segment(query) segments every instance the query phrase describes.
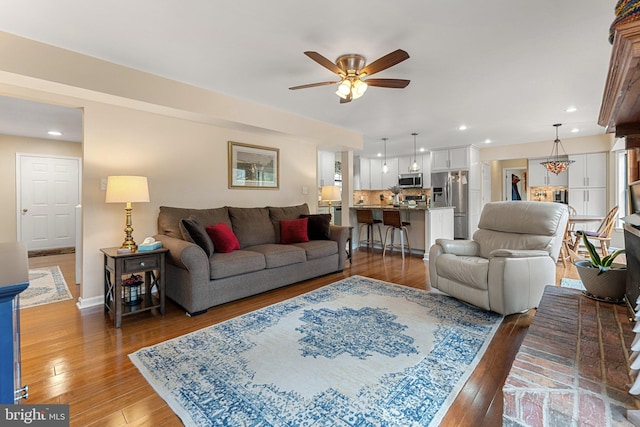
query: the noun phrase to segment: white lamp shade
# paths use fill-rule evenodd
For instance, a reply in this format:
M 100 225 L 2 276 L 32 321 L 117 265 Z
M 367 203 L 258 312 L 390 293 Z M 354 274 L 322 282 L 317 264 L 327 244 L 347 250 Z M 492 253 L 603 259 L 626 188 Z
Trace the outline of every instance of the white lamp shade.
M 321 190 L 321 196 L 322 200 L 331 201 L 336 201 L 341 200 L 340 189 L 338 186 L 323 186 Z
M 149 196 L 147 177 L 137 176 L 110 176 L 108 177 L 105 201 L 107 203 L 145 202 L 150 202 Z

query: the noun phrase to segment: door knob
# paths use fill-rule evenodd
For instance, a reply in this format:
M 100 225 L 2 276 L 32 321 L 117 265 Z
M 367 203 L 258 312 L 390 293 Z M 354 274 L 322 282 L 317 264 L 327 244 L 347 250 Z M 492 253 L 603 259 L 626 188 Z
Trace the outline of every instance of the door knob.
M 28 209 L 26 208 L 24 208 L 22 209 L 23 213 L 27 213 L 28 211 Z

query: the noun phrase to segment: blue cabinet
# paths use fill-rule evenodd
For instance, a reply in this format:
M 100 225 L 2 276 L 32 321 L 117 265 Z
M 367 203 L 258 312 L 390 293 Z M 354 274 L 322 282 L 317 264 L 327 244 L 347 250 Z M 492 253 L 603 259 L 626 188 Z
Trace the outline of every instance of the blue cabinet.
M 10 404 L 19 403 L 22 398 L 26 398 L 26 389 L 21 386 L 20 348 L 19 294 L 29 286 L 27 251 L 20 243 L 0 243 L 0 346 L 1 350 L 0 355 L 0 404 Z

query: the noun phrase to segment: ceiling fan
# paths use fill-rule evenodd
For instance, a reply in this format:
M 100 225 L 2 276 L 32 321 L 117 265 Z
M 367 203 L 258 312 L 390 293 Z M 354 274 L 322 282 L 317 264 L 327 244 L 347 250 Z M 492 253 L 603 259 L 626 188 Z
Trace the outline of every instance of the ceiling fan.
M 295 90 L 335 84 L 339 84 L 336 93 L 340 98 L 340 103 L 347 103 L 362 96 L 369 86 L 392 88 L 405 88 L 411 80 L 382 78 L 361 80 L 367 77 L 391 67 L 409 58 L 409 53 L 399 48 L 367 65 L 364 56 L 357 54 L 348 54 L 338 57 L 335 63 L 314 51 L 307 51 L 303 53 L 322 66 L 340 76 L 340 80 L 315 83 L 291 87 L 290 90 Z

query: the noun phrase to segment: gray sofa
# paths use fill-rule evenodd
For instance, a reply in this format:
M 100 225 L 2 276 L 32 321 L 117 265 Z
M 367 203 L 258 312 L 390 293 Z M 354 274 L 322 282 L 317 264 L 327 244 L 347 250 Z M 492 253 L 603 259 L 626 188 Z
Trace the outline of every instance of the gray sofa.
M 349 234 L 349 228 L 326 224 L 325 240 L 311 240 L 302 243 L 280 244 L 280 221 L 298 219 L 309 214 L 307 203 L 298 206 L 253 208 L 227 207 L 207 209 L 193 209 L 161 206 L 158 218 L 158 234 L 154 237 L 169 249 L 165 273 L 166 295 L 180 305 L 191 315 L 201 313 L 214 306 L 315 277 L 343 270 L 346 257 L 345 247 Z M 194 239 L 184 225 L 194 225 L 203 227 L 223 223 L 232 228 L 241 248 L 228 253 L 217 252 L 211 241 Z M 322 215 L 311 215 L 308 221 L 317 220 Z

